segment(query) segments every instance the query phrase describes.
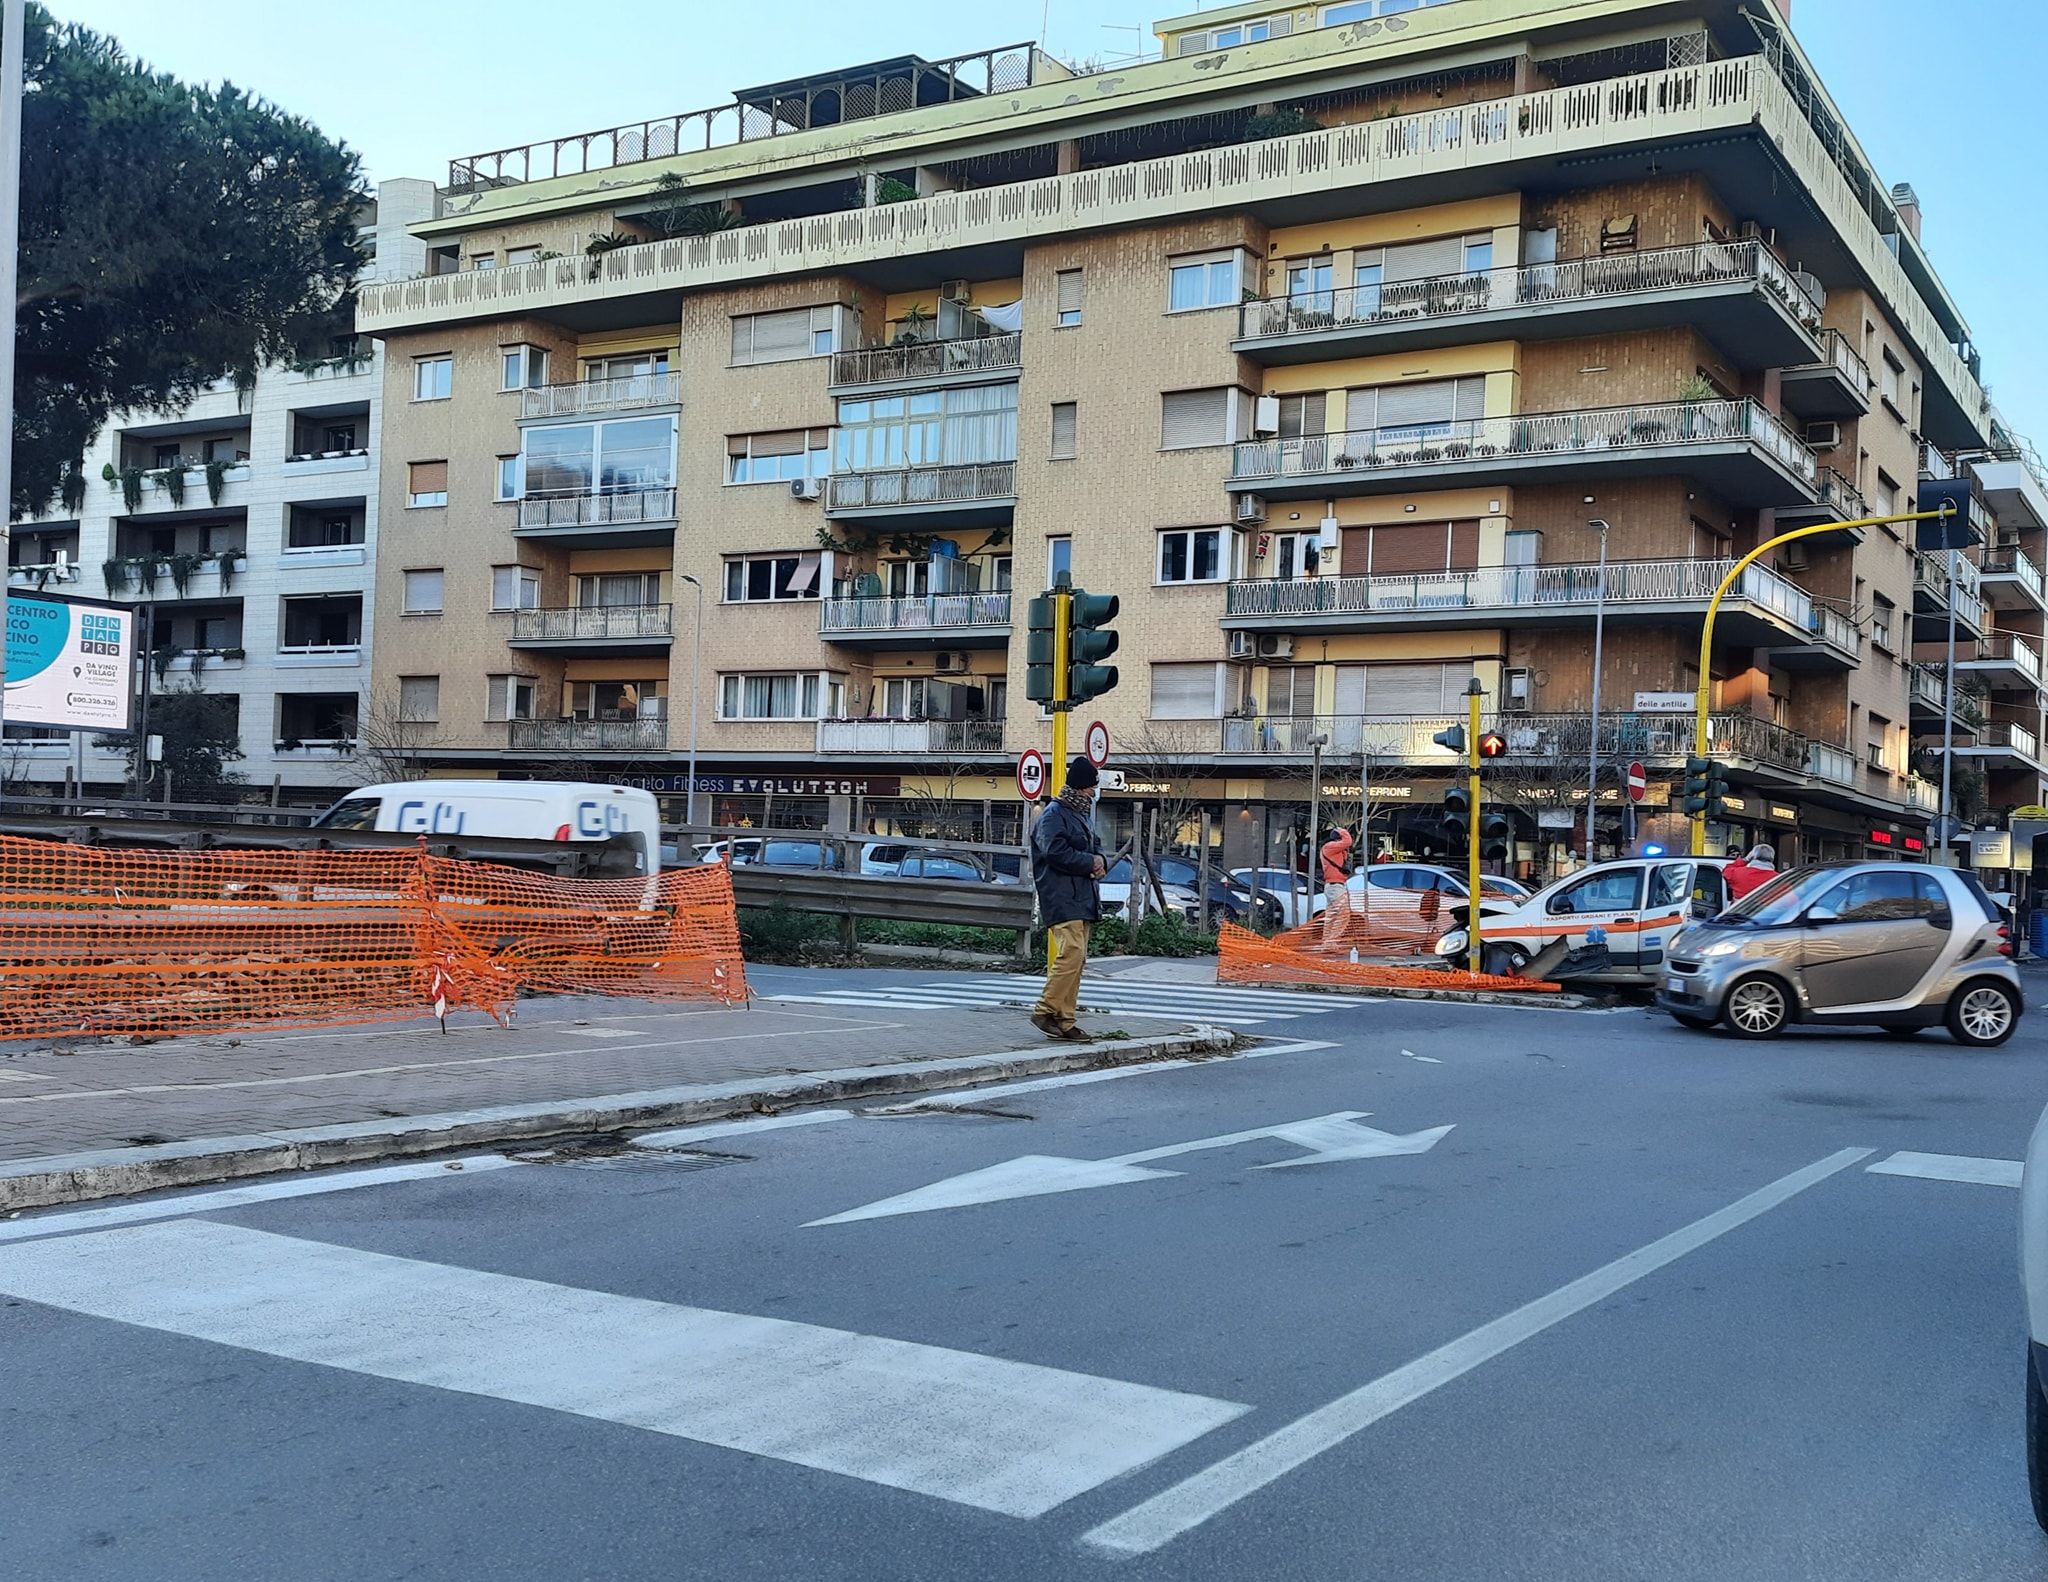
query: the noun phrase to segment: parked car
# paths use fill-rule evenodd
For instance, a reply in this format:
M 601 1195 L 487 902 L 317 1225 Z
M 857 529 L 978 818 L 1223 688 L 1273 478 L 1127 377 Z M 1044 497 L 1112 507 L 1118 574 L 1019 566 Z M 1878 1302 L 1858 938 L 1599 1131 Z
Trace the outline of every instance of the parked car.
M 2033 1511 L 2040 1526 L 2048 1532 L 2048 1111 L 2044 1111 L 2030 1138 L 2023 1161 L 2020 1195 L 2020 1268 L 2028 1327 L 2025 1416 L 2027 1473 Z
M 756 859 L 762 842 L 757 838 L 737 838 L 731 840 L 698 844 L 693 847 L 694 859 L 697 863 L 724 863 L 729 859 L 735 864 L 743 864 Z
M 743 859 L 736 855 L 735 862 L 743 861 L 751 865 L 839 872 L 844 866 L 839 842 L 785 838 L 769 838 L 761 841 L 757 853 Z
M 1210 921 L 1223 920 L 1250 927 L 1256 921 L 1269 928 L 1279 926 L 1281 910 L 1276 901 L 1256 895 L 1219 869 L 1212 869 L 1209 878 Z M 1178 910 L 1181 906 L 1171 898 L 1176 892 L 1186 897 L 1189 918 L 1199 920 L 1199 863 L 1184 857 L 1165 855 L 1152 858 L 1152 871 L 1169 896 L 1168 904 Z M 1133 869 L 1129 858 L 1122 858 L 1108 868 L 1100 890 L 1106 905 L 1113 895 L 1120 902 L 1127 902 Z
M 863 875 L 882 876 L 895 874 L 905 855 L 912 849 L 908 843 L 898 842 L 871 842 L 862 847 L 858 870 Z
M 1825 864 L 1781 874 L 1728 909 L 1683 931 L 1672 943 L 1657 1002 L 1683 1024 L 1704 1029 L 1718 1021 L 1743 1038 L 1769 1037 L 1795 1022 L 1865 1024 L 1903 1033 L 1943 1023 L 1959 1044 L 1994 1047 L 2012 1037 L 2024 1010 L 2009 928 L 1975 876 L 1964 870 L 1883 862 Z
M 1230 870 L 1229 876 L 1236 883 L 1271 899 L 1278 911 L 1281 924 L 1289 927 L 1307 921 L 1322 904 L 1321 892 L 1313 890 L 1305 877 L 1285 868 L 1241 868 Z
M 1545 886 L 1519 905 L 1498 910 L 1483 900 L 1483 942 L 1501 947 L 1506 966 L 1517 973 L 1553 942 L 1565 938 L 1573 948 L 1583 947 L 1595 929 L 1604 933 L 1611 961 L 1610 970 L 1593 975 L 1596 981 L 1643 984 L 1659 982 L 1670 941 L 1690 921 L 1719 911 L 1727 899 L 1721 872 L 1727 859 L 1686 857 L 1631 859 L 1594 864 Z M 1468 945 L 1462 925 L 1437 941 L 1437 955 L 1452 958 L 1463 957 Z
M 961 852 L 924 851 L 905 848 L 892 872 L 893 877 L 950 880 L 972 883 L 1015 885 L 1021 881 L 987 866 L 973 854 Z

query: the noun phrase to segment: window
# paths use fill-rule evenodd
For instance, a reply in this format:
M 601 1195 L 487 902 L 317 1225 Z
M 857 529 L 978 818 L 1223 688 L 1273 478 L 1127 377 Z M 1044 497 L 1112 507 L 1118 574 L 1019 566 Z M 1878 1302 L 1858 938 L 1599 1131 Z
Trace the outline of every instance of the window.
M 1152 665 L 1152 691 L 1150 717 L 1159 720 L 1220 718 L 1222 712 L 1221 697 L 1222 665 L 1215 662 L 1193 663 L 1156 663 Z
M 1485 377 L 1469 376 L 1463 378 L 1351 389 L 1347 394 L 1346 425 L 1350 431 L 1378 430 L 1383 440 L 1423 439 L 1448 435 L 1454 424 L 1475 421 L 1484 415 Z
M 1287 532 L 1272 535 L 1267 539 L 1268 546 L 1266 558 L 1267 574 L 1277 580 L 1296 580 L 1320 568 L 1321 551 L 1319 534 L 1314 532 Z
M 452 356 L 441 355 L 433 357 L 415 359 L 413 401 L 448 399 L 452 393 Z
M 1903 374 L 1903 366 L 1887 349 L 1883 354 L 1881 362 L 1881 389 L 1882 399 L 1897 414 L 1902 412 L 1901 390 Z
M 1899 485 L 1881 468 L 1876 476 L 1875 503 L 1877 516 L 1887 516 L 1897 514 L 1899 501 Z
M 1051 404 L 1051 459 L 1073 459 L 1077 454 L 1077 402 L 1063 402 Z
M 834 472 L 860 472 L 910 467 L 1014 461 L 1016 456 L 1017 385 L 973 386 L 901 396 L 841 400 L 838 404 L 839 426 L 834 436 Z
M 1841 882 L 1815 902 L 1808 915 L 1810 921 L 1842 924 L 1887 922 L 1931 919 L 1949 911 L 1936 880 L 1907 866 L 1900 867 L 1866 870 Z
M 494 252 L 471 254 L 471 265 L 473 269 L 480 271 L 497 269 L 498 261 Z
M 499 501 L 515 501 L 522 497 L 523 458 L 517 454 L 497 457 L 495 498 Z
M 823 477 L 831 471 L 830 429 L 798 429 L 728 437 L 728 483 L 745 484 Z
M 1893 734 L 1890 720 L 1874 714 L 1868 715 L 1867 761 L 1871 768 L 1886 772 L 1890 770 L 1890 742 Z
M 580 608 L 620 608 L 658 605 L 663 602 L 661 595 L 662 575 L 656 571 L 583 574 L 576 578 L 575 603 Z
M 170 468 L 179 464 L 182 453 L 180 444 L 157 444 L 153 448 L 153 467 L 159 470 Z
M 818 551 L 731 558 L 724 563 L 724 602 L 781 602 L 819 598 L 822 558 Z
M 647 378 L 667 373 L 670 367 L 670 351 L 662 349 L 585 361 L 584 378 L 591 381 L 632 378 Z
M 925 678 L 904 676 L 879 679 L 883 717 L 891 719 L 925 719 Z
M 1048 538 L 1048 586 L 1055 584 L 1061 576 L 1071 577 L 1073 567 L 1072 558 L 1072 542 L 1070 536 Z
M 408 507 L 441 507 L 448 503 L 448 463 L 443 460 L 414 462 L 409 465 L 408 486 Z
M 1226 48 L 1286 36 L 1292 31 L 1293 17 L 1290 12 L 1274 16 L 1243 20 L 1214 30 L 1181 34 L 1175 41 L 1175 54 L 1184 56 L 1214 48 Z
M 1315 712 L 1315 667 L 1307 665 L 1269 667 L 1266 676 L 1266 714 L 1282 718 L 1311 718 Z
M 500 565 L 492 568 L 491 610 L 496 611 L 532 610 L 540 607 L 541 578 L 538 570 L 516 565 Z
M 1288 296 L 1292 306 L 1303 311 L 1330 312 L 1333 306 L 1331 291 L 1334 281 L 1334 266 L 1331 257 L 1326 256 L 1289 262 L 1286 275 Z
M 544 349 L 524 344 L 501 347 L 501 390 L 507 391 L 544 386 L 547 382 L 548 354 Z
M 400 676 L 399 681 L 399 718 L 401 722 L 433 722 L 439 719 L 440 676 L 428 676 Z
M 822 673 L 727 674 L 720 677 L 719 717 L 728 720 L 810 720 L 820 718 L 821 699 L 831 711 L 822 717 L 838 717 L 843 700 L 843 678 Z
M 1241 301 L 1243 284 L 1248 270 L 1247 255 L 1241 249 L 1169 259 L 1169 313 L 1237 305 Z
M 1525 566 L 1538 564 L 1541 559 L 1543 533 L 1539 530 L 1510 530 L 1504 534 L 1504 563 L 1513 566 Z
M 1159 535 L 1158 556 L 1158 582 L 1166 583 L 1213 582 L 1223 580 L 1232 571 L 1225 561 L 1226 539 L 1235 542 L 1236 535 L 1219 528 L 1194 528 L 1164 532 Z
M 735 316 L 732 320 L 731 364 L 738 365 L 760 364 L 828 355 L 842 344 L 841 328 L 845 311 L 838 303 L 769 313 Z
M 539 261 L 542 249 L 537 243 L 518 247 L 508 248 L 505 255 L 505 263 L 510 267 Z
M 660 720 L 668 717 L 664 682 L 659 679 L 611 681 L 571 682 L 565 686 L 565 717 L 582 720 Z
M 1872 599 L 1870 622 L 1872 643 L 1887 653 L 1896 653 L 1893 637 L 1893 619 L 1896 606 L 1894 602 L 1881 595 L 1874 595 Z
M 360 545 L 364 542 L 363 522 L 358 516 L 341 512 L 315 512 L 300 508 L 292 508 L 285 546 L 286 550 L 309 550 Z
M 521 477 L 524 492 L 528 497 L 626 492 L 673 487 L 676 420 L 673 415 L 532 428 L 526 431 Z
M 1327 396 L 1325 392 L 1312 392 L 1278 397 L 1278 436 L 1283 439 L 1297 439 L 1307 436 L 1318 436 L 1326 433 Z
M 354 422 L 325 425 L 322 432 L 324 452 L 354 452 L 357 448 L 358 429 Z M 224 459 L 211 454 L 212 445 L 219 442 L 209 442 L 209 460 Z
M 1084 286 L 1084 271 L 1080 269 L 1058 271 L 1056 275 L 1056 315 L 1055 322 L 1057 327 L 1073 327 L 1081 324 Z
M 1642 872 L 1639 867 L 1628 867 L 1594 875 L 1562 890 L 1550 900 L 1547 909 L 1551 915 L 1583 914 L 1633 910 L 1638 906 Z
M 1239 437 L 1236 431 L 1238 392 L 1229 386 L 1198 390 L 1167 392 L 1162 397 L 1162 450 L 1224 445 Z
M 498 674 L 488 676 L 486 721 L 529 720 L 535 718 L 535 683 L 533 678 L 512 674 Z
M 440 614 L 443 608 L 444 573 L 440 568 L 408 570 L 403 573 L 403 613 L 408 614 Z
M 1493 242 L 1490 235 L 1465 238 L 1463 242 L 1463 270 L 1467 273 L 1475 273 L 1491 269 L 1493 265 Z

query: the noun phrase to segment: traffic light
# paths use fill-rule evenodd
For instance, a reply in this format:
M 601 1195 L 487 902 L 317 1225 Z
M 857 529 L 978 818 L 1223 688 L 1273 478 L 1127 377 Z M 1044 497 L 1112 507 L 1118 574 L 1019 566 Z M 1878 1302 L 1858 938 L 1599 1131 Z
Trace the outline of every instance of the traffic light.
M 1711 760 L 1697 756 L 1689 756 L 1686 761 L 1683 791 L 1682 812 L 1691 817 L 1707 812 L 1708 807 L 1710 776 L 1715 767 Z
M 1483 815 L 1480 825 L 1481 846 L 1480 853 L 1483 861 L 1504 863 L 1510 858 L 1513 829 L 1510 817 L 1497 811 Z
M 1070 596 L 1068 696 L 1069 703 L 1085 702 L 1116 688 L 1120 676 L 1117 667 L 1100 663 L 1118 651 L 1119 636 L 1106 625 L 1117 618 L 1121 603 L 1116 595 L 1094 595 L 1076 589 Z
M 1461 758 L 1465 756 L 1467 749 L 1466 728 L 1462 725 L 1453 725 L 1447 729 L 1434 734 L 1432 738 L 1433 742 Z
M 1032 703 L 1049 704 L 1055 695 L 1053 675 L 1056 649 L 1054 600 L 1049 594 L 1030 599 L 1028 606 L 1026 696 Z
M 1730 794 L 1730 787 L 1727 767 L 1718 763 L 1710 763 L 1708 772 L 1706 813 L 1710 820 L 1725 821 L 1728 813 L 1727 800 Z
M 1488 731 L 1480 735 L 1478 744 L 1479 756 L 1483 759 L 1496 759 L 1502 757 L 1507 749 L 1506 739 L 1500 733 Z
M 1444 839 L 1449 850 L 1463 850 L 1468 846 L 1471 835 L 1472 803 L 1469 791 L 1462 787 L 1453 787 L 1445 792 L 1443 799 Z

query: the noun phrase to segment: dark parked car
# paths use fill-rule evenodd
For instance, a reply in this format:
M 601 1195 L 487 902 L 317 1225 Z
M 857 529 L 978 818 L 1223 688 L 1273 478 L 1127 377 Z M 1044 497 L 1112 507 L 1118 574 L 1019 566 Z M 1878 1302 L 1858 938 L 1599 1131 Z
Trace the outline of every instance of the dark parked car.
M 1278 900 L 1262 892 L 1255 894 L 1220 868 L 1212 864 L 1209 875 L 1209 897 L 1212 919 L 1232 922 L 1243 926 L 1280 927 L 1283 912 Z M 1199 896 L 1200 863 L 1192 859 L 1170 854 L 1152 858 L 1151 869 L 1161 885 L 1176 887 Z M 1129 886 L 1132 875 L 1131 859 L 1123 858 L 1109 868 L 1104 883 Z
M 748 863 L 771 867 L 839 871 L 843 865 L 840 846 L 835 842 L 794 839 L 767 839 L 762 841 L 759 853 L 745 859 Z
M 1015 884 L 1020 881 L 983 866 L 975 856 L 970 853 L 909 850 L 899 861 L 894 871 L 894 877 L 948 880 L 973 883 Z

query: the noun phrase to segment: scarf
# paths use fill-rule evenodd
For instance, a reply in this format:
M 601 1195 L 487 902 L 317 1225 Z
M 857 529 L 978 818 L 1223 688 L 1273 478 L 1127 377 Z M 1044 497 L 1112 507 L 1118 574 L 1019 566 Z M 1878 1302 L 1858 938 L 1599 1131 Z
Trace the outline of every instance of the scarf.
M 1083 788 L 1068 786 L 1060 794 L 1057 800 L 1084 823 L 1092 826 L 1093 798 L 1091 794 L 1092 788 Z

